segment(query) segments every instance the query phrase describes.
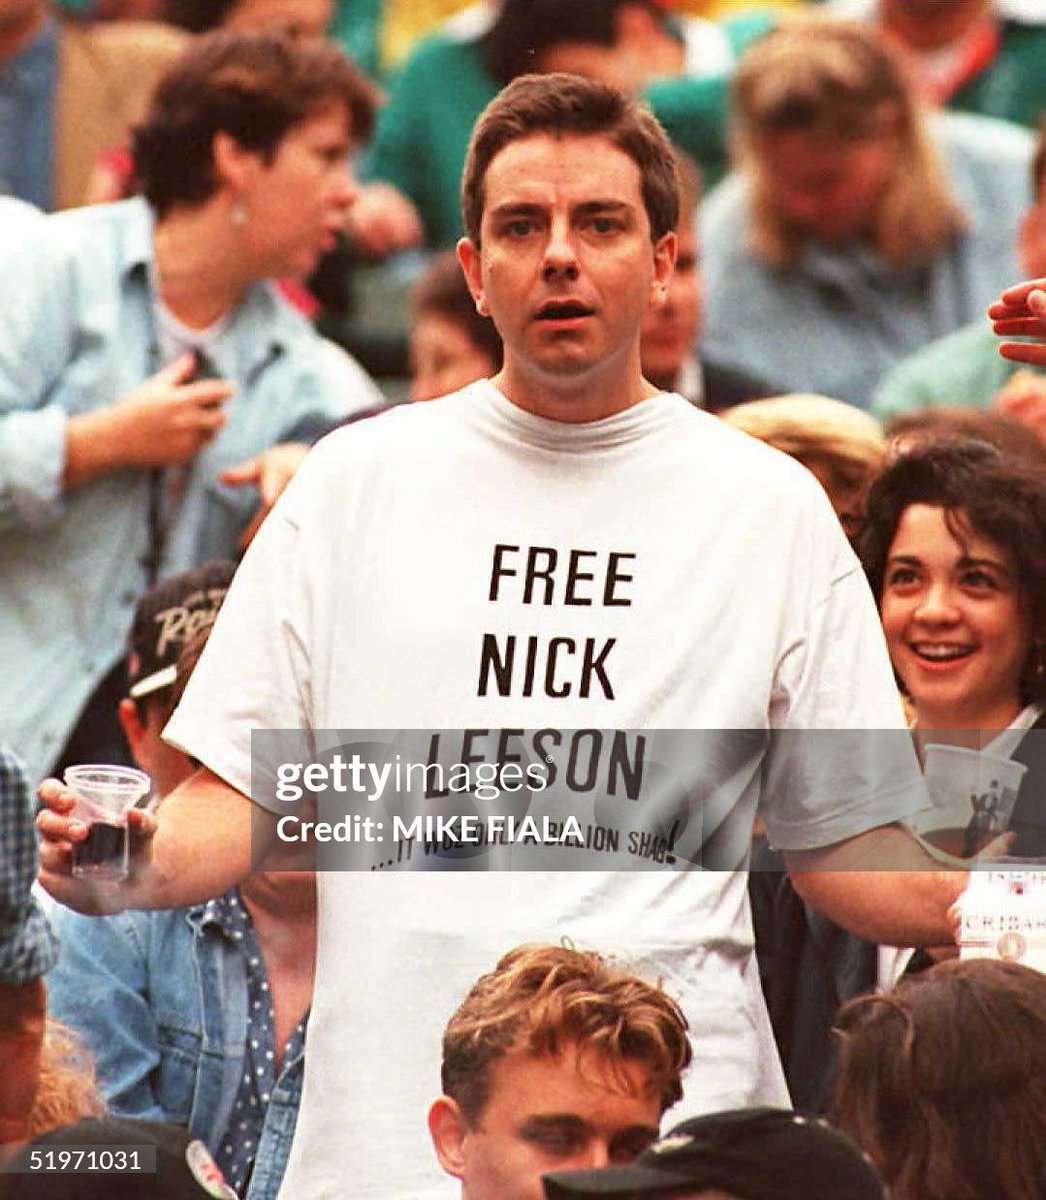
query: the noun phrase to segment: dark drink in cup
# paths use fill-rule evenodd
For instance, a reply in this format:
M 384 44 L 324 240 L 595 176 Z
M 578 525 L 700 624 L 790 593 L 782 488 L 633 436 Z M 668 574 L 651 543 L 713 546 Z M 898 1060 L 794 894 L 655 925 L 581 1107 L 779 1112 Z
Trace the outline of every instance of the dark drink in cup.
M 129 858 L 126 821 L 115 822 L 110 815 L 98 810 L 93 818 L 86 805 L 76 810 L 76 816 L 87 824 L 88 832 L 84 840 L 74 844 L 72 852 L 72 873 L 77 876 L 88 876 L 100 879 L 120 880 L 127 877 Z
M 78 800 L 72 815 L 84 823 L 88 830 L 86 838 L 74 844 L 72 852 L 72 874 L 77 876 L 113 882 L 125 879 L 129 871 L 129 849 L 126 812 L 149 792 L 150 778 L 143 772 L 130 768 L 96 764 L 85 764 L 68 768 L 64 777 L 66 786 L 77 794 Z

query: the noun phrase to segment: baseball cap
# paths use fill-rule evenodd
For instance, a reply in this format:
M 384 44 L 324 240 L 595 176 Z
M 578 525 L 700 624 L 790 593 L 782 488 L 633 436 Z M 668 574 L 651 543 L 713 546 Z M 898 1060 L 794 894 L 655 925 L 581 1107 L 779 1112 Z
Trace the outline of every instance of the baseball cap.
M 854 1142 L 824 1122 L 779 1109 L 758 1108 L 717 1113 L 685 1121 L 641 1154 L 633 1164 L 594 1170 L 557 1172 L 543 1177 L 547 1200 L 568 1200 L 575 1197 L 656 1197 L 717 1188 L 744 1200 L 888 1200 L 888 1191 L 866 1156 Z
M 215 561 L 166 579 L 146 592 L 138 602 L 129 638 L 128 671 L 131 697 L 140 698 L 173 684 L 181 651 L 197 634 L 211 626 L 224 599 L 235 570 L 233 562 Z
M 0 1175 L 0 1197 L 21 1200 L 237 1200 L 237 1194 L 227 1183 L 204 1144 L 178 1125 L 126 1118 L 107 1117 L 85 1120 L 50 1131 L 23 1148 Z M 48 1151 L 55 1155 L 73 1148 L 93 1152 L 94 1163 L 121 1150 L 155 1151 L 155 1170 L 83 1170 L 69 1171 L 40 1170 L 40 1156 L 46 1166 Z

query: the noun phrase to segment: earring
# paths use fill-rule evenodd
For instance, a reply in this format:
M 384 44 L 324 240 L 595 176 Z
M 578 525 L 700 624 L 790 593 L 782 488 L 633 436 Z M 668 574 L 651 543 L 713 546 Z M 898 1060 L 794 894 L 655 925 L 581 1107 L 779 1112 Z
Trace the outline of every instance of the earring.
M 248 212 L 246 207 L 242 200 L 238 199 L 234 201 L 230 214 L 231 224 L 237 228 L 241 228 L 247 224 L 248 220 Z
M 1033 678 L 1040 680 L 1046 677 L 1046 640 L 1037 640 L 1033 645 L 1031 659 L 1031 666 Z

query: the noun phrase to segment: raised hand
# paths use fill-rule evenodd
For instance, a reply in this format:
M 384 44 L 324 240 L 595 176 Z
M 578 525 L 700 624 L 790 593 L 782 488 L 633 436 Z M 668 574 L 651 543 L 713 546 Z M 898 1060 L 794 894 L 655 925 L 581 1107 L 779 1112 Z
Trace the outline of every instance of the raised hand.
M 1040 339 L 1042 345 L 1035 342 L 1002 342 L 998 351 L 1004 358 L 1039 366 L 1046 366 L 1046 277 L 1027 281 L 1003 292 L 997 301 L 989 307 L 988 314 L 996 334 L 1003 337 L 1027 337 Z
M 72 488 L 110 470 L 127 466 L 159 468 L 186 464 L 222 429 L 227 417 L 221 406 L 233 395 L 234 387 L 223 379 L 192 380 L 196 357 L 190 352 L 156 373 L 121 399 L 108 407 L 68 419 L 66 430 L 66 460 L 63 485 Z

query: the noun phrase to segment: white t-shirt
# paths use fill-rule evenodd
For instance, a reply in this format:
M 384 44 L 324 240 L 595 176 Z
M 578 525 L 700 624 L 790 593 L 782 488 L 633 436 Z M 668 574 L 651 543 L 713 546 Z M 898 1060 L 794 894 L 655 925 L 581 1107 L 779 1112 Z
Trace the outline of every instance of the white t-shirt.
M 602 421 L 571 426 L 527 415 L 484 380 L 434 404 L 407 406 L 321 441 L 263 528 L 235 579 L 208 646 L 166 735 L 249 795 L 251 728 L 419 728 L 904 729 L 871 593 L 820 487 L 798 464 L 667 393 Z M 321 875 L 318 965 L 302 1107 L 283 1197 L 421 1198 L 456 1194 L 433 1157 L 425 1126 L 427 1106 L 438 1093 L 441 1029 L 474 980 L 515 944 L 563 938 L 622 957 L 678 997 L 690 1021 L 696 1057 L 674 1119 L 719 1107 L 788 1102 L 753 964 L 744 872 L 404 873 L 393 871 Z M 904 768 L 885 790 L 855 760 L 824 770 L 781 753 L 742 789 L 737 802 L 760 808 L 776 845 L 798 849 L 826 844 L 908 814 L 923 803 Z M 547 644 L 556 636 L 579 648 L 546 692 L 540 671 L 529 696 L 518 661 L 506 691 L 481 686 L 484 638 Z M 525 583 L 531 546 L 552 578 Z M 586 675 L 579 665 L 587 638 L 604 670 Z M 565 580 L 573 550 L 591 579 Z

